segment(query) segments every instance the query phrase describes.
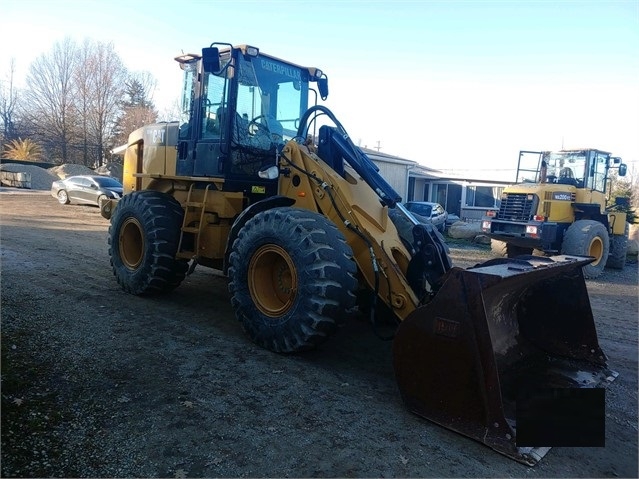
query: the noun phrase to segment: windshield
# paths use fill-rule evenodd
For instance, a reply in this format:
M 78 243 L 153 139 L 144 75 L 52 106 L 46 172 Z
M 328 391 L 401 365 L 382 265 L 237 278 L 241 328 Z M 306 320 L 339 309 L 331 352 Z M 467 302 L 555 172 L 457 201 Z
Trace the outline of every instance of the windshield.
M 98 185 L 102 187 L 121 188 L 122 186 L 123 185 L 116 180 L 112 178 L 108 177 L 101 177 L 99 178 L 94 178 L 94 179 Z
M 204 86 L 204 107 L 201 130 L 203 137 L 212 137 L 219 136 L 223 112 L 232 110 L 230 86 L 235 79 L 237 86 L 233 141 L 238 145 L 264 149 L 268 149 L 271 143 L 284 143 L 296 135 L 300 118 L 308 107 L 309 77 L 308 70 L 265 56 L 249 57 L 239 54 L 234 64 L 226 65 L 231 61 L 227 56 L 222 65 L 229 66 L 217 74 L 205 73 Z M 193 94 L 190 87 L 193 83 L 191 78 L 186 78 L 183 105 L 190 105 Z M 186 76 L 192 76 L 194 72 L 186 70 Z
M 240 55 L 238 65 L 238 81 L 237 112 L 242 118 L 255 122 L 268 128 L 272 135 L 281 141 L 287 141 L 296 135 L 299 120 L 308 107 L 308 70 L 265 56 L 260 56 L 256 58 L 246 58 Z
M 431 205 L 427 204 L 414 203 L 409 207 L 410 211 L 422 216 L 430 217 L 432 209 Z
M 584 181 L 587 161 L 586 151 L 577 151 L 573 152 L 563 152 L 551 153 L 545 158 L 547 165 L 547 177 L 555 177 L 558 182 L 562 179 L 572 179 L 583 182 Z

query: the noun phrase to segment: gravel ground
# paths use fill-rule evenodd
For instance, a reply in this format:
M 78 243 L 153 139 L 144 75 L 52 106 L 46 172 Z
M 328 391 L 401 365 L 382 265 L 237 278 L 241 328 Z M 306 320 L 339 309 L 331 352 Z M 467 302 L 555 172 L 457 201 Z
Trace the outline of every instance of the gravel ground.
M 93 206 L 61 206 L 48 192 L 18 192 L 0 188 L 0 222 L 2 333 L 2 382 L 1 477 L 546 477 L 637 477 L 637 322 L 638 304 L 637 263 L 629 263 L 623 271 L 608 270 L 600 279 L 587 283 L 601 346 L 609 357 L 609 365 L 621 375 L 606 391 L 606 448 L 554 448 L 532 469 L 497 454 L 485 446 L 415 416 L 405 409 L 395 385 L 391 361 L 391 343 L 378 340 L 365 322 L 350 320 L 318 351 L 292 356 L 275 355 L 250 343 L 233 317 L 225 277 L 200 267 L 173 294 L 160 298 L 137 298 L 121 292 L 110 271 L 106 242 L 108 224 Z M 457 266 L 469 267 L 490 257 L 488 248 L 451 242 L 451 254 Z

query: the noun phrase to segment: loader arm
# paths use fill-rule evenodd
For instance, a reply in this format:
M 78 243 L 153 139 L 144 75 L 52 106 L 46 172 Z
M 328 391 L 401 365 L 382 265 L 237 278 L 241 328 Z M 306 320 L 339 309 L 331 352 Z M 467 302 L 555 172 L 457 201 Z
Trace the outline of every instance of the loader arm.
M 336 128 L 320 126 L 317 154 L 307 140 L 307 129 L 297 130 L 307 145 L 292 141 L 285 146 L 280 159 L 280 194 L 295 200 L 298 207 L 309 208 L 326 216 L 341 229 L 353 251 L 360 273 L 368 285 L 392 310 L 400 321 L 393 341 L 393 359 L 397 383 L 405 403 L 414 413 L 481 442 L 503 454 L 525 464 L 532 465 L 539 461 L 554 444 L 548 434 L 540 443 L 518 444 L 518 432 L 525 436 L 525 429 L 518 430 L 516 412 L 521 397 L 536 397 L 549 388 L 605 388 L 617 375 L 607 368 L 605 355 L 599 345 L 582 269 L 592 258 L 560 256 L 550 258 L 524 257 L 489 261 L 466 270 L 452 266 L 444 242 L 433 229 L 420 224 L 400 205 L 401 198 L 383 179 L 367 157 L 356 147 L 328 110 L 318 107 L 317 111 L 327 115 L 337 124 Z M 583 421 L 592 420 L 595 430 L 599 427 L 598 412 Z M 402 220 L 408 221 L 410 234 L 402 234 Z M 533 423 L 545 420 L 543 416 L 534 418 Z
M 316 154 L 311 146 L 291 140 L 283 149 L 280 159 L 280 194 L 296 200 L 296 206 L 316 211 L 326 216 L 340 228 L 352 249 L 362 278 L 368 286 L 393 312 L 400 321 L 433 296 L 437 281 L 452 267 L 443 239 L 437 236 L 430 225 L 420 224 L 400 203 L 401 197 L 383 178 L 372 161 L 352 143 L 349 137 L 330 111 L 321 105 L 308 110 L 301 124 L 309 119 L 312 112 L 320 112 L 329 116 L 337 127 L 321 126 L 320 131 L 320 145 Z M 307 136 L 301 127 L 297 134 L 303 139 Z M 393 215 L 389 214 L 391 208 L 395 210 Z

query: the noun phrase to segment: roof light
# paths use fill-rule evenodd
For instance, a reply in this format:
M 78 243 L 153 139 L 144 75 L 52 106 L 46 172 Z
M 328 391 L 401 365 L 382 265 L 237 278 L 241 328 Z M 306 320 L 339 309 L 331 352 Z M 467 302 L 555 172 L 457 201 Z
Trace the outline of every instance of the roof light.
M 257 47 L 249 46 L 247 44 L 246 51 L 246 55 L 252 57 L 257 57 L 259 54 L 259 50 Z

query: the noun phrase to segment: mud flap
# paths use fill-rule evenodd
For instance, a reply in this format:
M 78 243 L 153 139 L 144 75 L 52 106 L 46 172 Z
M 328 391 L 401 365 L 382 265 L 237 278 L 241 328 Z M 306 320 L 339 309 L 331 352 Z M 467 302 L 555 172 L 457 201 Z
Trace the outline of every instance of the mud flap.
M 606 356 L 600 348 L 582 269 L 592 258 L 561 256 L 549 258 L 529 256 L 512 259 L 498 258 L 469 269 L 452 268 L 444 277 L 441 287 L 430 303 L 415 310 L 399 326 L 393 345 L 393 359 L 397 383 L 406 406 L 416 414 L 481 442 L 509 457 L 528 465 L 535 465 L 550 448 L 543 444 L 532 447 L 518 447 L 516 439 L 517 396 L 545 388 L 605 388 L 618 374 L 606 368 Z

